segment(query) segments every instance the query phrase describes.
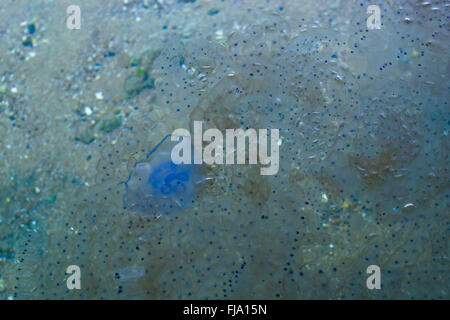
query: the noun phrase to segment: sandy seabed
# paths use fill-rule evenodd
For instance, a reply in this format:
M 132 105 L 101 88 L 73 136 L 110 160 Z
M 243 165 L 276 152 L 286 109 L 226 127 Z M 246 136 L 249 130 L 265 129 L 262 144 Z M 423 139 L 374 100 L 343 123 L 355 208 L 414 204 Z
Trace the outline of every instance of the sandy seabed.
M 0 11 L 0 299 L 318 299 L 448 299 L 449 276 L 448 219 L 449 84 L 448 23 L 449 7 L 447 1 L 383 1 L 381 5 L 381 29 L 369 30 L 366 25 L 368 0 L 267 1 L 137 0 L 19 1 L 1 0 Z M 275 176 L 261 176 L 261 165 L 201 165 L 201 183 L 186 182 L 193 194 L 186 206 L 168 204 L 156 196 L 138 207 L 124 203 L 125 183 L 136 164 L 150 161 L 145 156 L 167 135 L 177 128 L 191 129 L 194 120 L 202 121 L 204 129 L 256 128 L 279 129 L 280 168 Z M 381 269 L 381 290 L 366 288 L 367 268 L 374 264 Z M 66 26 L 68 6 L 77 4 L 81 11 L 81 28 L 72 30 Z M 81 270 L 81 290 L 69 290 L 67 269 L 72 264 Z

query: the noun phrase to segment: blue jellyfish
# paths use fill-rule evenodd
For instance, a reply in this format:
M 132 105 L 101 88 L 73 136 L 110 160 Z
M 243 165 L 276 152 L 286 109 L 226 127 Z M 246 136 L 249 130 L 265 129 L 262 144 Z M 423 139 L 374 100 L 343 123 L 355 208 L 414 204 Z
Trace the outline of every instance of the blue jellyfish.
M 180 209 L 185 209 L 193 203 L 199 184 L 205 181 L 200 169 L 200 165 L 190 164 L 175 164 L 171 158 L 171 150 L 174 145 L 170 138 L 170 134 L 165 137 L 149 152 L 144 161 L 135 163 L 129 175 L 128 179 L 124 184 L 125 188 L 124 205 L 138 211 L 146 215 L 159 217 L 163 215 L 172 213 Z

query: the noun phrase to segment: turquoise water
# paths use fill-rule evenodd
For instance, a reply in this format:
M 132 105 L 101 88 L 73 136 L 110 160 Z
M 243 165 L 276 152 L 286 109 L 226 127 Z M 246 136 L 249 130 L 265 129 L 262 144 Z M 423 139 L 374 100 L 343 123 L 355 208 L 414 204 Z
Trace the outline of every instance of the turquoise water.
M 81 29 L 69 30 L 66 25 L 68 1 L 4 1 L 0 5 L 0 142 L 0 299 L 448 299 L 449 273 L 449 185 L 448 162 L 449 98 L 448 3 L 444 1 L 285 1 L 203 1 L 153 0 L 77 1 L 81 11 Z M 171 166 L 168 147 L 158 144 L 179 127 L 193 132 L 193 121 L 202 121 L 203 129 L 279 129 L 279 171 L 274 175 L 260 175 L 262 164 Z M 81 271 L 81 289 L 68 289 L 66 269 L 75 264 Z M 381 290 L 367 288 L 368 266 L 377 265 L 381 271 Z M 368 5 L 380 6 L 381 29 L 367 29 Z

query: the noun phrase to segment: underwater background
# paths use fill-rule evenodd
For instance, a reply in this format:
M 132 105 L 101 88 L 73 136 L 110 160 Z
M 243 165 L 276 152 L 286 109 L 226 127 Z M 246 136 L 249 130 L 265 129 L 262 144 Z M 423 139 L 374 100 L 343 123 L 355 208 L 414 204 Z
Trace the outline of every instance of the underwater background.
M 449 2 L 445 0 L 344 0 L 32 0 L 0 1 L 0 299 L 449 299 L 449 292 L 449 86 Z M 219 165 L 175 168 L 170 164 L 166 137 L 178 128 L 192 129 L 193 120 L 203 120 L 203 128 L 279 128 L 280 168 L 275 176 L 262 176 L 259 165 Z M 81 269 L 81 290 L 68 290 L 66 268 L 76 264 Z M 66 25 L 68 5 L 78 5 L 81 10 L 81 29 L 70 30 Z M 369 265 L 380 266 L 381 290 L 369 290 L 366 285 Z M 381 10 L 381 29 L 367 29 L 368 5 L 378 5 Z M 153 170 L 157 170 L 151 181 L 139 182 Z

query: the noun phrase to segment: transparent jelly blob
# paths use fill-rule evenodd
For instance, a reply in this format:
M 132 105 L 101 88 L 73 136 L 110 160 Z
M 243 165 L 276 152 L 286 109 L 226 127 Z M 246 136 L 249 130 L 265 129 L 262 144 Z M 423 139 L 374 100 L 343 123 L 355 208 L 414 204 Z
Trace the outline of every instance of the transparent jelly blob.
M 167 135 L 147 154 L 146 159 L 140 162 L 136 162 L 130 172 L 128 179 L 124 183 L 125 189 L 124 202 L 125 206 L 141 212 L 145 215 L 158 216 L 168 214 L 179 209 L 185 209 L 193 204 L 198 189 L 198 185 L 205 181 L 199 165 L 191 163 L 185 164 L 175 164 L 171 158 L 171 150 L 178 142 L 171 141 L 172 135 Z M 190 137 L 183 137 L 188 138 L 190 142 Z

